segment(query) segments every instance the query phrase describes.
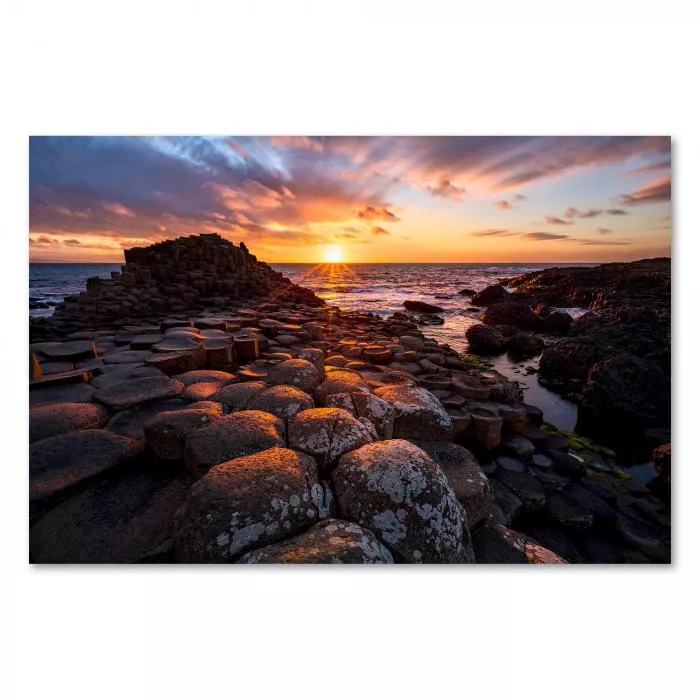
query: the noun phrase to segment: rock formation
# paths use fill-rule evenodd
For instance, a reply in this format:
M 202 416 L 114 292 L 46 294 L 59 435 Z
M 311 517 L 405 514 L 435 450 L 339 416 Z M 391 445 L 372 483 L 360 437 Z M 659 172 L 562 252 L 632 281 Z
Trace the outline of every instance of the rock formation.
M 267 274 L 242 245 L 239 249 L 216 237 L 194 239 L 192 251 L 217 246 L 248 262 L 245 292 L 241 286 L 227 298 L 194 296 L 180 288 L 169 291 L 166 269 L 188 266 L 189 284 L 201 279 L 204 293 L 218 289 L 217 261 L 181 261 L 182 240 L 128 254 L 137 271 L 126 271 L 72 331 L 73 311 L 63 308 L 56 324 L 44 324 L 42 341 L 30 343 L 30 558 L 32 562 L 420 563 L 561 563 L 565 561 L 669 561 L 670 519 L 664 502 L 616 476 L 605 455 L 594 446 L 542 425 L 542 411 L 523 402 L 519 385 L 425 336 L 405 313 L 386 318 L 327 307 L 310 293 Z M 137 288 L 156 288 L 163 307 L 121 308 L 116 291 L 125 289 L 123 275 Z M 150 282 L 142 274 L 156 267 Z

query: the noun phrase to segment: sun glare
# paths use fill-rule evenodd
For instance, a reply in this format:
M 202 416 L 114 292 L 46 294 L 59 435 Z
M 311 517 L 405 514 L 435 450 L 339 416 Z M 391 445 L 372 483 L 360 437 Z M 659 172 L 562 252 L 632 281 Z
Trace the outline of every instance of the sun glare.
M 327 263 L 339 263 L 343 261 L 343 255 L 342 251 L 339 246 L 332 245 L 326 247 L 325 252 L 324 261 Z

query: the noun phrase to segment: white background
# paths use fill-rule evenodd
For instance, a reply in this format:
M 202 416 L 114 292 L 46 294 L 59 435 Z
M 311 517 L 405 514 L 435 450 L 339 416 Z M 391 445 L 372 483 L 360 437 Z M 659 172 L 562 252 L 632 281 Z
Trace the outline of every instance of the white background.
M 0 348 L 2 355 L 0 393 L 2 532 L 2 650 L 4 697 L 88 699 L 233 697 L 432 698 L 674 698 L 697 697 L 698 561 L 697 531 L 698 461 L 694 443 L 698 394 L 696 361 L 699 179 L 698 22 L 689 2 L 612 1 L 386 2 L 205 2 L 44 2 L 4 3 L 0 20 L 0 230 L 2 234 Z M 361 569 L 244 569 L 233 567 L 29 567 L 27 563 L 27 135 L 62 134 L 338 134 L 670 134 L 674 139 L 674 565 L 670 567 L 484 567 Z

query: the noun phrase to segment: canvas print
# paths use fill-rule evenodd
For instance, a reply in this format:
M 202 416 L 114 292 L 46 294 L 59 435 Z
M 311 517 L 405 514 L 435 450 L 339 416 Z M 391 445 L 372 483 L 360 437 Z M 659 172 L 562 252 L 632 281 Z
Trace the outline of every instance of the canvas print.
M 35 137 L 29 143 L 29 559 L 31 563 L 437 564 L 662 564 L 671 562 L 671 139 L 664 136 L 137 136 Z

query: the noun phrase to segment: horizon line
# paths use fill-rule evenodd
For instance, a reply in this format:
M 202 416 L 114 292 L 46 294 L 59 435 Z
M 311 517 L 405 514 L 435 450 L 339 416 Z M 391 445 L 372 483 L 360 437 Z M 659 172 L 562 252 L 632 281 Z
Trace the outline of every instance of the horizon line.
M 303 262 L 293 261 L 271 262 L 261 261 L 271 265 L 324 265 L 328 266 L 343 265 L 403 264 L 424 264 L 443 265 L 454 264 L 491 265 L 502 265 L 511 264 L 528 265 L 551 264 L 563 264 L 568 265 L 589 264 L 598 265 L 614 263 L 627 263 L 650 259 L 666 258 L 671 259 L 671 255 L 650 257 L 642 257 L 631 260 L 624 260 L 614 259 L 603 261 L 582 260 L 578 261 L 547 260 L 531 261 L 487 261 L 483 262 L 466 260 L 458 261 L 353 261 L 334 263 L 323 261 L 315 261 Z M 74 264 L 95 265 L 99 264 L 108 265 L 125 265 L 126 261 L 109 261 L 29 260 L 29 264 Z

